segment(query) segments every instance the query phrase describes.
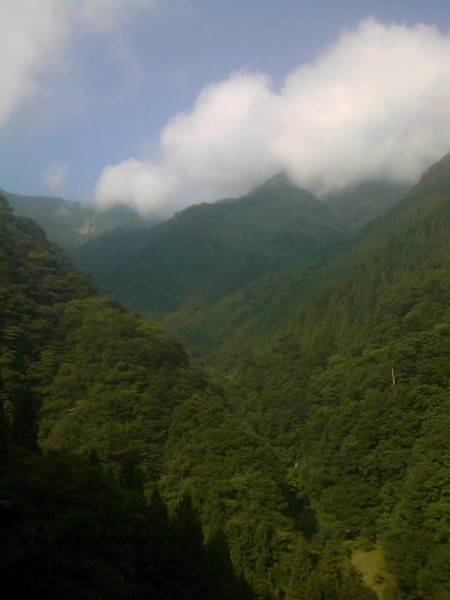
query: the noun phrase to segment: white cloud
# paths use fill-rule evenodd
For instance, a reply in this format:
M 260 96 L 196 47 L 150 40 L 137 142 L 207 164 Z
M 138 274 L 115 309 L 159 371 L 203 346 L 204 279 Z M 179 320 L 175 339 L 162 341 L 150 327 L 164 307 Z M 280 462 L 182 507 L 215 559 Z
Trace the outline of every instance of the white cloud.
M 37 82 L 36 75 L 45 67 L 49 68 L 54 67 L 60 59 L 61 53 L 54 51 L 63 46 L 68 34 L 68 26 L 64 16 L 64 11 L 58 8 L 53 0 L 43 0 L 39 2 L 32 0 L 21 0 L 13 1 L 3 0 L 0 4 L 0 25 L 2 32 L 0 39 L 0 71 L 2 75 L 2 90 L 0 96 L 0 126 L 6 123 L 16 108 L 21 105 L 25 98 L 32 96 L 37 90 Z
M 194 201 L 199 202 L 215 199 L 225 194 L 232 195 L 243 193 L 251 184 L 256 184 L 275 168 L 283 167 L 266 151 L 275 133 L 273 117 L 276 113 L 279 100 L 270 90 L 270 82 L 265 76 L 241 72 L 221 83 L 207 87 L 200 95 L 192 112 L 179 114 L 165 128 L 161 137 L 161 162 L 155 163 L 131 159 L 105 169 L 97 185 L 96 197 L 99 206 L 107 206 L 115 202 L 129 201 L 143 214 L 166 216 Z
M 133 203 L 142 213 L 166 215 L 188 204 L 243 193 L 263 179 L 283 169 L 300 185 L 321 193 L 369 178 L 388 177 L 396 181 L 413 182 L 428 165 L 450 150 L 450 39 L 431 26 L 384 25 L 373 20 L 366 20 L 355 31 L 347 31 L 312 64 L 302 65 L 289 76 L 280 92 L 273 91 L 269 77 L 248 72 L 233 74 L 225 81 L 209 86 L 201 92 L 193 109 L 176 116 L 161 133 L 159 157 L 153 161 L 140 161 L 134 158 L 105 169 L 98 181 L 96 195 L 98 204 L 103 207 L 118 201 Z
M 116 166 L 108 167 L 103 171 L 103 176 L 107 183 L 107 194 L 102 195 L 101 182 L 98 187 L 98 205 L 105 208 L 114 204 L 129 202 L 140 214 L 157 214 L 164 217 L 169 217 L 176 208 L 176 194 L 181 183 L 174 173 L 169 170 L 165 173 L 164 168 L 156 167 L 135 159 L 129 159 Z M 152 194 L 148 195 L 148 190 L 153 190 Z
M 275 150 L 290 175 L 299 183 L 304 182 L 321 191 L 339 187 L 364 177 L 388 176 L 396 180 L 413 181 L 427 165 L 450 149 L 450 40 L 431 27 L 421 26 L 412 29 L 402 26 L 385 26 L 374 21 L 365 21 L 356 32 L 346 32 L 334 47 L 313 65 L 302 67 L 289 76 L 282 92 L 283 104 L 279 134 L 275 143 Z
M 86 34 L 111 34 L 122 29 L 141 9 L 152 9 L 156 0 L 0 0 L 0 71 L 2 75 L 2 88 L 0 96 L 0 127 L 5 125 L 19 107 L 32 98 L 40 91 L 40 79 L 43 74 L 56 69 L 68 70 L 69 56 L 68 50 L 72 41 Z
M 52 162 L 49 166 L 44 175 L 44 180 L 49 190 L 54 193 L 59 192 L 63 186 L 67 177 L 69 171 L 69 167 L 67 163 Z

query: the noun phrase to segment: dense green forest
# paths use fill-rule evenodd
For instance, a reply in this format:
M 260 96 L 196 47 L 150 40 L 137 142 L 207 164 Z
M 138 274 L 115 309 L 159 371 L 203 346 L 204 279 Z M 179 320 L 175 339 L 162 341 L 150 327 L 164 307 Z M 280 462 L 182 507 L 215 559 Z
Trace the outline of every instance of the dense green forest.
M 335 540 L 312 539 L 317 528 L 315 514 L 305 497 L 286 481 L 282 461 L 266 440 L 240 419 L 224 389 L 191 365 L 181 345 L 138 316 L 124 310 L 116 301 L 97 294 L 93 282 L 47 241 L 43 233 L 32 221 L 16 217 L 2 200 L 0 217 L 1 369 L 1 464 L 0 511 L 3 543 L 0 568 L 13 597 L 31 594 L 35 597 L 196 598 L 294 597 L 300 588 L 306 597 L 372 598 L 372 593 L 363 586 L 345 554 Z
M 3 201 L 0 214 L 1 388 L 1 467 L 0 512 L 5 541 L 0 568 L 17 593 L 68 598 L 244 598 L 300 600 L 445 600 L 450 597 L 450 403 L 450 159 L 449 155 L 426 172 L 419 183 L 396 204 L 394 187 L 372 184 L 342 198 L 329 199 L 330 209 L 280 176 L 241 199 L 189 208 L 164 224 L 129 235 L 118 229 L 87 244 L 78 255 L 127 303 L 159 317 L 163 328 L 184 340 L 190 352 L 143 317 L 125 310 L 117 300 L 99 294 L 93 281 L 50 244 L 35 223 L 15 216 Z M 376 198 L 387 210 L 374 209 Z
M 450 551 L 449 536 L 450 486 L 449 391 L 450 379 L 450 156 L 446 157 L 425 174 L 417 186 L 399 203 L 355 237 L 353 245 L 319 268 L 290 270 L 271 275 L 219 303 L 209 311 L 179 328 L 219 374 L 225 377 L 243 417 L 283 456 L 298 487 L 307 493 L 318 516 L 321 531 L 355 546 L 378 549 L 386 558 L 400 598 L 446 598 L 450 596 Z
M 311 500 L 319 518 L 321 531 L 357 546 L 382 550 L 397 584 L 399 598 L 447 598 L 450 594 L 449 496 L 450 492 L 449 386 L 450 382 L 450 157 L 445 158 L 426 173 L 419 184 L 398 204 L 356 237 L 353 245 L 321 268 L 280 273 L 269 277 L 216 306 L 198 322 L 190 322 L 190 337 L 200 353 L 216 351 L 210 361 L 218 373 L 226 373 L 244 418 L 251 420 L 257 432 L 270 441 L 290 466 L 292 478 Z M 249 314 L 248 297 L 256 310 Z

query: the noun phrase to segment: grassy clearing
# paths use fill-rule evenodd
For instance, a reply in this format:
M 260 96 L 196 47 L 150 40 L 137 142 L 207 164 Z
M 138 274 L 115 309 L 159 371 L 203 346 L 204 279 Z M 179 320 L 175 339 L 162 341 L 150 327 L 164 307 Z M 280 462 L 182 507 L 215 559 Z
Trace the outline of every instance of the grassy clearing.
M 387 570 L 382 553 L 379 549 L 367 551 L 359 549 L 353 552 L 351 559 L 352 564 L 363 574 L 363 579 L 366 585 L 375 591 L 379 598 L 383 600 L 386 589 L 394 586 L 393 578 Z

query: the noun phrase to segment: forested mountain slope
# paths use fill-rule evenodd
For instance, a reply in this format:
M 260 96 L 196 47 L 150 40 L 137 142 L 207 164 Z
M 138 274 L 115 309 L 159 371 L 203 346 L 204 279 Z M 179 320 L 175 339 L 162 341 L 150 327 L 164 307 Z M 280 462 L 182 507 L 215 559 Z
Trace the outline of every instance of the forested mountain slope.
M 279 274 L 279 294 L 272 301 L 268 293 L 251 320 L 243 319 L 223 342 L 213 362 L 218 372 L 228 372 L 229 389 L 234 389 L 243 417 L 285 457 L 294 481 L 307 492 L 317 513 L 321 531 L 367 548 L 374 543 L 385 555 L 398 584 L 398 598 L 442 599 L 450 596 L 450 548 L 448 520 L 450 508 L 450 409 L 448 392 L 450 384 L 450 158 L 446 157 L 425 174 L 405 199 L 366 229 L 363 239 L 323 268 L 310 273 L 299 285 L 299 271 Z M 273 320 L 278 312 L 278 329 L 268 325 L 268 315 Z M 261 286 L 260 281 L 253 289 L 255 306 Z
M 322 258 L 269 272 L 225 297 L 205 295 L 201 311 L 184 306 L 171 316 L 173 329 L 189 314 L 185 327 L 210 370 L 210 376 L 192 366 L 181 345 L 113 300 L 98 295 L 91 280 L 48 244 L 42 232 L 30 221 L 15 217 L 3 202 L 0 216 L 1 372 L 2 492 L 1 501 L 9 548 L 1 567 L 11 580 L 23 569 L 34 576 L 67 541 L 65 530 L 75 548 L 91 547 L 83 536 L 75 543 L 73 522 L 89 530 L 85 519 L 90 513 L 102 537 L 110 529 L 97 506 L 80 500 L 97 480 L 96 497 L 105 497 L 105 516 L 123 524 L 122 554 L 107 551 L 121 535 L 113 528 L 113 541 L 102 542 L 100 555 L 90 550 L 83 569 L 69 552 L 67 564 L 54 567 L 72 586 L 79 572 L 96 598 L 110 579 L 124 597 L 139 597 L 150 587 L 154 597 L 175 597 L 187 588 L 191 598 L 285 598 L 289 600 L 356 600 L 375 596 L 363 586 L 348 558 L 353 553 L 371 551 L 386 560 L 387 569 L 376 577 L 385 600 L 442 600 L 449 597 L 450 423 L 450 155 L 430 169 L 405 198 L 347 242 L 333 223 L 331 246 L 321 246 Z M 63 472 L 63 496 L 49 498 L 59 507 L 56 522 L 35 508 Z M 143 516 L 156 484 L 173 513 L 163 518 Z M 33 517 L 45 523 L 57 542 L 31 534 Z M 198 540 L 190 556 L 201 557 L 186 565 L 179 552 L 189 539 Z M 122 249 L 130 256 L 148 245 L 147 230 L 136 233 L 137 246 Z M 167 551 L 156 564 L 153 542 L 160 535 Z M 150 514 L 165 514 L 164 502 L 155 493 Z M 151 530 L 136 544 L 135 532 L 141 529 L 129 510 Z M 229 556 L 251 583 L 253 591 L 235 574 Z M 223 584 L 212 591 L 211 584 L 218 572 L 228 573 Z M 182 572 L 175 592 L 166 580 Z M 204 207 L 195 207 L 179 215 L 187 215 L 204 214 Z M 206 542 L 203 536 L 190 496 L 199 509 Z M 95 571 L 100 560 L 101 580 L 85 573 Z M 164 532 L 155 526 L 155 519 L 168 525 Z M 53 581 L 52 569 L 44 571 L 46 581 Z M 262 239 L 255 229 L 247 241 Z M 252 218 L 242 220 L 242 236 Z M 168 249 L 179 238 L 167 236 Z M 11 508 L 18 500 L 27 510 Z M 177 219 L 164 224 L 170 231 Z
M 211 531 L 205 546 L 198 514 L 181 489 L 172 487 L 175 507 L 171 518 L 161 498 L 154 492 L 148 507 L 142 489 L 156 483 L 163 469 L 165 446 L 176 408 L 195 397 L 214 400 L 215 396 L 203 377 L 191 368 L 180 345 L 109 299 L 98 296 L 90 279 L 74 269 L 69 260 L 49 245 L 42 231 L 31 221 L 13 216 L 3 198 L 0 204 L 0 292 L 1 296 L 0 361 L 0 522 L 2 542 L 0 570 L 5 588 L 15 597 L 32 594 L 35 598 L 96 598 L 100 596 L 120 598 L 254 598 L 250 588 L 234 574 L 223 533 Z M 223 399 L 215 399 L 216 412 L 224 411 Z
M 262 436 L 239 418 L 224 391 L 191 366 L 181 346 L 135 314 L 128 313 L 115 301 L 98 295 L 90 278 L 73 268 L 69 260 L 48 243 L 42 231 L 32 221 L 14 216 L 3 199 L 0 204 L 0 292 L 2 309 L 0 327 L 0 511 L 3 545 L 0 557 L 2 580 L 10 585 L 14 596 L 85 598 L 211 598 L 232 599 L 281 597 L 296 598 L 300 591 L 307 598 L 370 600 L 374 595 L 363 586 L 337 543 L 314 538 L 318 525 L 305 493 L 291 485 L 281 459 Z M 234 564 L 251 581 L 254 591 L 234 571 L 229 552 Z M 170 515 L 154 486 L 158 485 L 170 507 Z M 200 511 L 202 527 L 191 497 Z
M 360 335 L 360 321 L 372 315 L 375 302 L 380 302 L 386 290 L 411 278 L 411 286 L 417 277 L 417 270 L 436 267 L 432 262 L 446 260 L 448 255 L 449 221 L 448 198 L 449 158 L 445 157 L 442 161 L 429 170 L 422 179 L 401 201 L 344 243 L 334 247 L 335 257 L 331 251 L 325 261 L 311 261 L 305 265 L 270 273 L 203 310 L 192 311 L 187 307 L 165 318 L 164 323 L 167 330 L 185 340 L 200 354 L 214 352 L 223 347 L 222 356 L 251 349 L 267 347 L 272 339 L 286 332 L 296 332 L 303 349 L 313 348 L 313 352 L 328 355 L 334 347 L 353 334 Z
M 268 272 L 292 265 L 301 265 L 322 254 L 345 237 L 345 229 L 329 208 L 306 191 L 293 186 L 284 175 L 279 175 L 242 198 L 193 206 L 179 213 L 168 221 L 146 231 L 125 234 L 113 232 L 97 239 L 79 249 L 74 255 L 76 262 L 86 269 L 109 290 L 131 307 L 159 317 L 187 306 L 193 309 L 200 309 L 239 289 Z

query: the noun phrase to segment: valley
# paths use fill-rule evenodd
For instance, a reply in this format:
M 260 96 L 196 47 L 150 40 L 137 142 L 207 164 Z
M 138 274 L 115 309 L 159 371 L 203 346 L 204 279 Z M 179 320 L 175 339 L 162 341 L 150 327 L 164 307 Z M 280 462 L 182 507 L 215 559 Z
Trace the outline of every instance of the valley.
M 57 591 L 72 585 L 70 598 L 93 597 L 102 590 L 116 589 L 114 598 L 204 598 L 282 600 L 444 600 L 449 597 L 450 417 L 450 154 L 430 168 L 412 188 L 373 182 L 322 200 L 278 175 L 242 197 L 192 206 L 151 227 L 125 214 L 87 240 L 67 237 L 66 252 L 48 242 L 42 230 L 3 200 L 0 208 L 1 394 L 0 414 L 2 487 L 0 498 L 9 550 L 1 556 L 0 569 L 19 593 L 30 593 L 18 579 L 21 571 Z M 65 546 L 86 552 L 91 525 L 99 551 L 88 550 L 85 564 L 74 551 L 65 563 L 57 557 Z M 62 481 L 62 493 L 48 492 Z M 47 498 L 38 510 L 36 498 Z

